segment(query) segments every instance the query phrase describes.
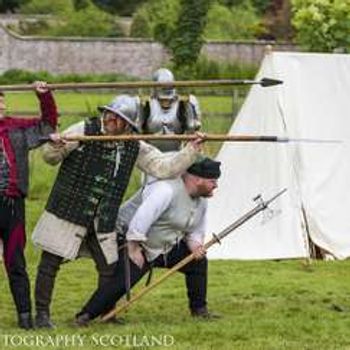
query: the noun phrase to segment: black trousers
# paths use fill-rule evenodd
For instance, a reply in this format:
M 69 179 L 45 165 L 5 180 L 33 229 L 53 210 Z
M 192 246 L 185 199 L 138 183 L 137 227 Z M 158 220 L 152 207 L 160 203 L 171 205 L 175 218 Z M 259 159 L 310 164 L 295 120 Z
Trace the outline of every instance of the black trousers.
M 25 200 L 21 197 L 12 198 L 0 195 L 0 238 L 2 239 L 4 248 L 4 261 L 9 280 L 10 289 L 18 313 L 31 312 L 30 291 L 30 284 L 26 268 L 24 250 L 26 242 L 25 225 Z
M 130 263 L 130 287 L 134 286 L 152 267 L 170 268 L 190 254 L 187 244 L 182 240 L 178 245 L 174 246 L 172 250 L 165 256 L 161 254 L 152 264 L 145 263 L 142 270 L 129 259 L 127 260 L 121 257 L 116 264 L 115 269 L 114 279 L 98 288 L 78 315 L 84 313 L 88 313 L 91 318 L 95 318 L 106 313 L 114 307 L 115 303 L 125 295 L 126 291 L 125 264 Z M 189 301 L 189 309 L 197 309 L 206 306 L 207 280 L 208 263 L 206 256 L 199 260 L 193 260 L 178 271 L 184 274 L 186 279 L 187 293 Z
M 44 251 L 42 253 L 40 262 L 38 268 L 35 287 L 35 304 L 37 312 L 45 312 L 50 313 L 50 306 L 52 299 L 56 276 L 64 259 L 60 256 Z M 97 238 L 92 223 L 89 227 L 87 237 L 86 235 L 85 243 L 95 263 L 96 269 L 98 273 L 98 285 L 99 287 L 114 280 L 114 272 L 116 263 L 108 265 L 97 240 Z

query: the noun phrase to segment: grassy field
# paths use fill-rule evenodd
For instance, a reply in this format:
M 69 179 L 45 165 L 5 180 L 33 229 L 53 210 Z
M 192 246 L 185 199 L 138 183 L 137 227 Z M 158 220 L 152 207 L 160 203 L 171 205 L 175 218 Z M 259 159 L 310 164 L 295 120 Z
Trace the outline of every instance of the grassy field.
M 338 349 L 350 349 L 350 262 L 308 262 L 299 260 L 250 262 L 228 261 L 211 261 L 209 265 L 209 276 L 208 297 L 210 309 L 221 314 L 223 318 L 214 322 L 193 321 L 189 315 L 183 276 L 177 274 L 132 307 L 126 315 L 126 324 L 121 326 L 105 325 L 97 323 L 87 329 L 77 329 L 72 326 L 74 315 L 96 286 L 96 278 L 93 263 L 85 258 L 74 262 L 63 265 L 57 281 L 52 309 L 53 319 L 59 327 L 53 331 L 19 331 L 16 327 L 15 311 L 10 296 L 4 271 L 0 270 L 0 349 L 117 349 L 147 349 L 151 348 L 184 350 L 235 349 L 253 350 L 258 349 L 311 349 L 319 350 Z M 57 169 L 45 165 L 40 158 L 40 151 L 35 151 L 32 156 L 31 185 L 30 197 L 27 203 L 27 220 L 28 242 L 26 253 L 29 273 L 33 284 L 40 252 L 31 245 L 30 236 L 33 227 L 44 206 Z M 67 110 L 86 111 L 86 96 L 73 94 L 59 94 L 58 105 Z M 230 98 L 209 98 L 202 101 L 203 110 L 226 112 L 231 109 Z M 31 95 L 8 95 L 11 110 L 20 109 L 19 101 L 27 101 L 24 110 L 37 108 Z M 224 132 L 232 122 L 228 119 L 215 118 L 215 120 L 204 120 L 204 129 L 213 132 Z M 108 102 L 111 96 L 89 95 L 93 104 Z M 128 196 L 137 188 L 139 181 L 136 174 L 131 181 Z M 61 123 L 62 129 L 77 118 L 63 117 Z M 212 148 L 208 146 L 208 152 L 214 154 L 218 146 Z

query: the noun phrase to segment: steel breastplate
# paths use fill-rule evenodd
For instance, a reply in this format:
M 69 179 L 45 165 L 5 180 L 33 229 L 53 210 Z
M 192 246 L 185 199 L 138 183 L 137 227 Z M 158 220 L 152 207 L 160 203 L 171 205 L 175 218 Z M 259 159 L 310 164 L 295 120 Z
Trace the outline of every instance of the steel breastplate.
M 181 133 L 181 126 L 180 122 L 177 117 L 177 114 L 179 103 L 178 101 L 174 102 L 168 110 L 163 110 L 159 103 L 155 98 L 150 101 L 150 114 L 147 123 L 147 127 L 150 133 L 156 133 Z
M 182 127 L 180 122 L 177 116 L 179 104 L 179 102 L 175 101 L 168 110 L 163 110 L 159 103 L 157 99 L 151 99 L 150 104 L 150 114 L 147 121 L 147 129 L 149 133 L 156 134 L 182 134 Z M 175 151 L 179 149 L 181 145 L 181 142 L 175 141 L 154 141 L 150 143 L 159 149 L 164 152 Z

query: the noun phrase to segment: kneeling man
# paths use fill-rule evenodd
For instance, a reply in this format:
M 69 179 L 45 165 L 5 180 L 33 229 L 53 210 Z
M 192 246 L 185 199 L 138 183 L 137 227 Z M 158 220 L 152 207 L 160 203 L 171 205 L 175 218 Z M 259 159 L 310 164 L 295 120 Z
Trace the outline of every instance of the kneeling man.
M 191 262 L 180 270 L 186 277 L 190 311 L 193 316 L 210 317 L 207 307 L 206 295 L 207 287 L 207 261 L 203 247 L 206 228 L 207 197 L 211 197 L 217 185 L 217 180 L 220 175 L 220 162 L 215 161 L 208 158 L 202 158 L 195 163 L 179 178 L 170 180 L 155 181 L 147 185 L 139 198 L 140 194 L 128 201 L 121 209 L 119 219 L 129 223 L 126 235 L 128 252 L 129 259 L 119 259 L 115 267 L 114 280 L 99 287 L 77 316 L 76 321 L 77 325 L 82 326 L 87 325 L 89 321 L 109 311 L 115 304 L 127 291 L 128 285 L 133 286 L 153 267 L 165 267 L 170 268 L 191 253 L 195 253 L 196 259 Z M 124 276 L 127 270 L 129 276 Z

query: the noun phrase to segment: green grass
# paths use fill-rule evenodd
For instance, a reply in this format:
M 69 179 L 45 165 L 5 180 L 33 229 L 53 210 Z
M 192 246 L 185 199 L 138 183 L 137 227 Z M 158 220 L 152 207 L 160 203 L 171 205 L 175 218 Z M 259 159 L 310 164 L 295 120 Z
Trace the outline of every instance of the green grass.
M 110 92 L 102 93 L 73 93 L 60 91 L 55 93 L 55 97 L 61 113 L 64 114 L 68 112 L 75 112 L 73 113 L 95 111 L 96 107 L 110 102 L 110 100 L 116 95 Z M 38 107 L 37 100 L 33 93 L 28 92 L 26 93 L 10 93 L 6 94 L 6 100 L 9 112 L 14 111 L 32 111 L 35 113 Z M 213 113 L 217 112 L 222 113 L 230 113 L 232 110 L 232 102 L 230 97 L 222 96 L 207 96 L 203 97 L 199 97 L 201 108 L 204 113 Z
M 84 349 L 93 349 L 93 334 L 102 337 L 136 335 L 139 339 L 143 336 L 154 336 L 171 335 L 175 340 L 175 344 L 171 349 L 298 349 L 350 349 L 350 341 L 349 262 L 315 262 L 310 266 L 304 265 L 302 261 L 261 262 L 210 262 L 208 296 L 210 308 L 221 314 L 223 318 L 214 322 L 194 322 L 188 314 L 183 275 L 178 275 L 168 280 L 131 308 L 126 316 L 127 323 L 123 326 L 103 325 L 97 322 L 88 329 L 75 329 L 71 327 L 73 316 L 92 291 L 96 282 L 92 263 L 87 260 L 80 260 L 63 266 L 58 278 L 53 305 L 53 316 L 59 328 L 54 331 L 33 331 L 31 335 L 67 335 L 79 334 L 86 337 Z M 10 301 L 7 285 L 2 283 L 0 289 L 1 311 L 1 334 L 28 334 L 15 328 L 13 307 Z M 34 278 L 36 257 L 29 255 L 30 273 Z M 74 349 L 68 346 L 60 349 Z
M 299 260 L 273 262 L 269 261 L 254 262 L 222 261 L 210 261 L 208 295 L 210 309 L 221 314 L 223 318 L 214 322 L 203 322 L 193 321 L 189 315 L 183 276 L 179 274 L 168 280 L 134 305 L 126 315 L 127 324 L 123 326 L 103 325 L 97 322 L 88 329 L 76 329 L 71 326 L 75 314 L 93 291 L 96 284 L 96 274 L 91 260 L 81 259 L 62 266 L 57 281 L 52 308 L 52 315 L 59 328 L 53 331 L 41 331 L 25 332 L 17 329 L 15 313 L 4 271 L 0 269 L 0 349 L 38 349 L 38 346 L 6 346 L 4 335 L 37 336 L 52 336 L 77 335 L 84 336 L 84 347 L 73 346 L 43 347 L 53 349 L 111 349 L 115 348 L 132 349 L 146 349 L 151 347 L 140 346 L 143 336 L 160 338 L 165 335 L 173 337 L 175 344 L 171 346 L 153 346 L 159 349 L 195 350 L 220 349 L 268 350 L 291 349 L 295 350 L 306 349 L 324 350 L 335 349 L 350 349 L 350 261 L 322 262 L 313 262 L 309 265 Z M 30 243 L 30 234 L 45 204 L 46 199 L 52 185 L 56 169 L 44 164 L 40 156 L 40 151 L 34 151 L 31 157 L 31 187 L 30 196 L 27 202 L 27 222 L 28 242 L 26 252 L 29 273 L 33 285 L 40 252 Z M 84 111 L 82 102 L 85 97 L 68 94 L 58 95 L 59 103 L 64 108 L 74 108 Z M 136 335 L 136 343 L 132 346 L 104 346 L 101 342 L 97 347 L 95 340 L 106 342 L 113 337 L 124 337 Z M 227 119 L 204 120 L 205 130 L 213 132 L 225 132 L 231 122 Z M 224 98 L 202 101 L 203 109 L 221 112 L 230 105 L 230 101 Z M 128 190 L 128 196 L 139 186 L 139 179 L 134 175 Z M 62 129 L 77 118 L 63 117 L 61 124 Z M 17 105 L 16 95 L 9 96 L 11 106 Z M 27 97 L 17 95 L 23 102 Z M 105 103 L 111 96 L 105 96 Z M 163 272 L 157 271 L 156 276 Z M 209 149 L 214 153 L 216 149 Z

